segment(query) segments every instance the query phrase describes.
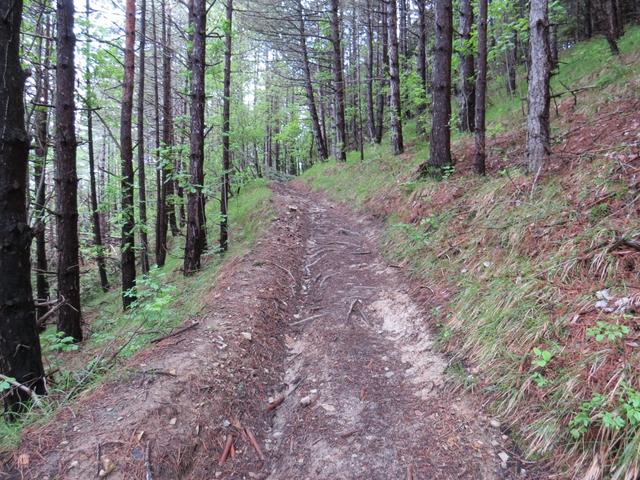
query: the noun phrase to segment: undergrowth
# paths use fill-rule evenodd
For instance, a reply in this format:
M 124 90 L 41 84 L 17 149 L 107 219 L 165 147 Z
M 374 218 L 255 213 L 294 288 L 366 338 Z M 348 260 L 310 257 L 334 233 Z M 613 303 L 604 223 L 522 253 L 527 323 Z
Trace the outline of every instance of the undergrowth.
M 526 458 L 548 460 L 567 475 L 594 478 L 633 479 L 640 474 L 640 329 L 640 253 L 623 242 L 640 238 L 638 215 L 639 187 L 633 180 L 640 169 L 638 153 L 623 135 L 619 144 L 579 151 L 569 162 L 561 157 L 534 190 L 530 179 L 515 163 L 493 170 L 486 178 L 479 178 L 464 168 L 471 159 L 460 159 L 449 176 L 440 182 L 416 179 L 416 166 L 427 158 L 427 143 L 408 135 L 408 153 L 393 158 L 387 143 L 366 146 L 363 162 L 357 152 L 350 155 L 346 163 L 327 162 L 315 165 L 303 175 L 309 184 L 330 194 L 334 199 L 354 205 L 384 219 L 386 225 L 382 246 L 390 261 L 403 266 L 412 278 L 434 290 L 430 322 L 437 331 L 439 347 L 450 355 L 452 384 L 484 393 L 491 401 L 491 410 L 505 421 Z M 587 115 L 585 138 L 605 128 L 612 115 L 634 134 L 633 124 L 624 124 L 636 111 L 598 117 L 601 106 L 634 98 L 638 83 L 640 28 L 631 26 L 620 43 L 623 55 L 612 60 L 603 38 L 580 44 L 562 55 L 560 68 L 553 80 L 554 93 L 579 88 L 577 105 L 573 105 L 570 93 L 562 97 L 553 125 L 559 151 L 570 139 L 580 148 L 583 137 L 571 137 L 571 118 Z M 518 129 L 524 120 L 520 98 L 526 96 L 525 90 L 512 97 L 504 94 L 504 81 L 498 77 L 491 82 L 488 118 L 489 150 L 500 153 L 499 135 Z M 515 135 L 513 142 L 521 142 L 524 137 Z
M 115 286 L 107 293 L 93 295 L 85 301 L 83 315 L 86 325 L 86 339 L 81 345 L 73 344 L 69 338 L 60 337 L 52 326 L 42 334 L 41 339 L 49 392 L 48 396 L 42 398 L 42 407 L 32 407 L 13 422 L 0 421 L 0 452 L 14 448 L 20 440 L 22 430 L 29 425 L 46 423 L 62 407 L 73 407 L 74 398 L 91 390 L 103 382 L 128 374 L 114 365 L 150 345 L 153 339 L 169 333 L 172 329 L 191 318 L 196 319 L 201 310 L 206 296 L 220 268 L 224 263 L 241 254 L 251 247 L 271 216 L 270 205 L 271 192 L 265 181 L 257 180 L 244 186 L 240 194 L 229 200 L 230 250 L 223 258 L 211 247 L 215 246 L 217 231 L 212 228 L 208 230 L 210 250 L 203 259 L 203 269 L 196 275 L 185 278 L 182 273 L 183 237 L 174 238 L 164 268 L 151 268 L 148 275 L 138 278 L 138 298 L 128 313 L 122 313 L 120 290 Z M 213 210 L 217 205 L 210 203 L 208 217 L 215 218 L 216 214 Z

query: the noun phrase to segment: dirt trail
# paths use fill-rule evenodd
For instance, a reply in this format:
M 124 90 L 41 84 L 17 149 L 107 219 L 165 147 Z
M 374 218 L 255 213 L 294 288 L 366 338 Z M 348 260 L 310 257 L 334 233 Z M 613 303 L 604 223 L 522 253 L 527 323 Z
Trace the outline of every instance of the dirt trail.
M 74 411 L 65 408 L 50 425 L 27 432 L 21 446 L 3 467 L 8 478 L 67 479 L 97 479 L 100 469 L 114 467 L 108 479 L 333 479 L 481 479 L 534 477 L 515 461 L 506 438 L 465 396 L 453 396 L 443 388 L 446 360 L 431 349 L 433 341 L 425 325 L 426 314 L 411 297 L 409 287 L 397 269 L 387 265 L 377 252 L 377 225 L 297 183 L 274 186 L 275 220 L 251 253 L 229 264 L 212 289 L 195 328 L 167 339 L 134 357 L 123 368 L 123 376 L 81 399 Z M 234 450 L 221 467 L 217 463 L 227 437 L 233 436 Z M 249 439 L 252 433 L 265 457 L 263 461 Z M 284 398 L 280 405 L 268 409 L 268 401 Z

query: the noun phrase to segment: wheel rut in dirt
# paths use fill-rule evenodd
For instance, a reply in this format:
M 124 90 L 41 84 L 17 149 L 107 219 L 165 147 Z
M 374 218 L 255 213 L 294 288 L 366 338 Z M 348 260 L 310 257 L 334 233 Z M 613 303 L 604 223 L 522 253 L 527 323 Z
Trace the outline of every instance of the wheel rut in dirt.
M 289 350 L 285 378 L 290 394 L 276 410 L 271 436 L 274 442 L 269 479 L 441 479 L 482 479 L 519 477 L 521 473 L 518 465 L 507 465 L 498 455 L 502 452 L 500 432 L 489 427 L 487 419 L 465 398 L 452 396 L 443 388 L 446 360 L 433 350 L 433 341 L 426 325 L 426 316 L 410 296 L 408 284 L 394 267 L 388 265 L 377 252 L 378 229 L 372 222 L 328 201 L 321 194 L 309 193 L 303 186 L 295 186 L 293 195 L 297 204 L 307 215 L 309 228 L 303 265 L 304 279 L 285 342 Z

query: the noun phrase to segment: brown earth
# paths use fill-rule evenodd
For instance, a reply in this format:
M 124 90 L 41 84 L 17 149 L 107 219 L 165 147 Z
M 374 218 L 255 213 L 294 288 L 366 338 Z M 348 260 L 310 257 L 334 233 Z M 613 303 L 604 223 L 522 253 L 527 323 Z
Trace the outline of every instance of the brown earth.
M 278 217 L 252 251 L 220 271 L 195 327 L 156 344 L 122 365 L 122 375 L 60 412 L 50 424 L 27 431 L 21 445 L 4 466 L 0 479 L 92 479 L 109 470 L 108 479 L 397 479 L 461 479 L 548 478 L 531 464 L 521 462 L 499 424 L 486 417 L 477 399 L 450 391 L 446 384 L 447 359 L 434 351 L 432 337 L 426 325 L 428 316 L 399 269 L 386 263 L 376 251 L 380 225 L 296 184 L 274 186 L 274 208 Z M 228 438 L 232 447 L 224 464 L 218 464 Z

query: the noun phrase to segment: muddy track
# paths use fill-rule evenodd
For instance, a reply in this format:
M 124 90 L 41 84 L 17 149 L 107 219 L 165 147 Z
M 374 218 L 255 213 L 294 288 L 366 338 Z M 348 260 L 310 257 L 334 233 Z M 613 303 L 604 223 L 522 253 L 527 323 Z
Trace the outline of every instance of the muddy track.
M 252 252 L 228 264 L 206 300 L 198 326 L 140 353 L 122 367 L 122 376 L 81 399 L 74 410 L 64 409 L 50 425 L 28 431 L 21 446 L 3 467 L 7 478 L 90 479 L 111 463 L 110 479 L 245 479 L 481 479 L 534 477 L 515 461 L 508 439 L 495 428 L 470 399 L 444 389 L 446 359 L 433 351 L 433 340 L 426 326 L 426 314 L 411 296 L 409 286 L 397 269 L 386 264 L 377 252 L 378 225 L 294 183 L 274 186 L 274 221 Z M 218 465 L 227 438 L 233 445 L 223 465 Z

